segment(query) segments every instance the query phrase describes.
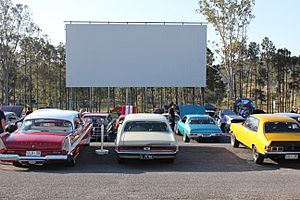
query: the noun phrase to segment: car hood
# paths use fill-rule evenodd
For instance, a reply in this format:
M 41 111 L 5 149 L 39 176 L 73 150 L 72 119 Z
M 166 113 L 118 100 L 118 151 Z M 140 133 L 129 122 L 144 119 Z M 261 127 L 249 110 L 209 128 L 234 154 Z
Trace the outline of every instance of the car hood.
M 266 133 L 265 136 L 268 141 L 300 141 L 300 133 Z
M 61 147 L 66 136 L 67 135 L 59 133 L 43 132 L 30 132 L 32 133 L 26 132 L 27 133 L 21 132 L 16 132 L 9 135 L 4 142 L 4 143 L 7 149 L 40 149 L 38 150 L 47 149 L 56 149 L 61 148 Z
M 169 133 L 159 132 L 125 132 L 120 142 L 123 145 L 169 145 L 176 144 L 173 134 Z
M 203 133 L 210 132 L 220 133 L 222 132 L 218 126 L 213 124 L 194 124 L 190 125 L 190 128 L 191 132 Z

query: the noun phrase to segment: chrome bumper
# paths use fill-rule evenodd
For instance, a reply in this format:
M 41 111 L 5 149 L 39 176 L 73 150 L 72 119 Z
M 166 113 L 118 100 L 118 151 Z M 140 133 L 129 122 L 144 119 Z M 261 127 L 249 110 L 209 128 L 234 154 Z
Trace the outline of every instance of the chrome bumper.
M 148 151 L 150 152 L 142 151 L 119 151 L 115 150 L 118 155 L 118 157 L 123 158 L 135 158 L 139 159 L 141 156 L 142 155 L 152 155 L 153 157 L 153 159 L 159 159 L 170 158 L 174 158 L 176 155 L 178 151 L 170 151 L 162 152 L 152 151 L 154 152 Z
M 224 134 L 222 133 L 218 133 L 206 134 L 202 134 L 192 133 L 188 136 L 192 139 L 201 138 L 206 138 L 215 137 L 224 136 Z
M 68 156 L 69 155 L 54 155 L 40 156 L 34 157 L 36 156 L 20 156 L 17 154 L 0 154 L 0 160 L 5 161 L 17 161 L 21 162 L 32 161 L 41 161 L 58 160 L 67 160 Z
M 300 152 L 275 152 L 265 151 L 263 152 L 267 155 L 281 155 L 296 154 L 300 154 Z

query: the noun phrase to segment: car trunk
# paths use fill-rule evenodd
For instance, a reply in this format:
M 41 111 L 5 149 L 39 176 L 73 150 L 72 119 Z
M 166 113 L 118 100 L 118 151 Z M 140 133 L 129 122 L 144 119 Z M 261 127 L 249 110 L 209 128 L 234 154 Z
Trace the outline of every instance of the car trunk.
M 142 146 L 161 145 L 170 145 L 170 144 L 175 142 L 174 139 L 173 135 L 171 133 L 159 132 L 125 132 L 123 135 L 123 141 L 121 145 L 130 145 L 128 146 L 134 145 Z

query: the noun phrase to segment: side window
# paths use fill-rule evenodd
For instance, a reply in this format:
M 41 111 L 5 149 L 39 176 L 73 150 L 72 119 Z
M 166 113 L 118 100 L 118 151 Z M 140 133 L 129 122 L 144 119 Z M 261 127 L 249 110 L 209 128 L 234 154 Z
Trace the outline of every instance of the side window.
M 258 119 L 253 117 L 248 117 L 250 118 L 247 118 L 244 124 L 245 127 L 253 131 L 257 132 L 259 124 L 259 120 Z
M 182 122 L 185 123 L 186 123 L 187 117 L 185 117 L 187 116 L 183 117 Z
M 243 126 L 249 129 L 250 129 L 251 125 L 251 118 L 247 118 L 244 123 Z
M 253 117 L 252 119 L 252 123 L 251 130 L 255 131 L 256 133 L 258 131 L 259 121 L 258 119 Z

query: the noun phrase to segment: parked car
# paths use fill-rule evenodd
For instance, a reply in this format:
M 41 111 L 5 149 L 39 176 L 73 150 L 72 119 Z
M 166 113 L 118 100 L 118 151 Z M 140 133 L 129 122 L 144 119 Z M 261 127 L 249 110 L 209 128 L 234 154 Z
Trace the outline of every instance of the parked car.
M 80 147 L 85 144 L 89 144 L 92 124 L 90 123 L 83 123 L 77 111 L 70 111 L 54 109 L 50 110 L 38 110 L 25 117 L 25 118 L 20 128 L 15 132 L 10 134 L 6 133 L 0 135 L 0 161 L 11 162 L 16 166 L 19 166 L 31 164 L 38 165 L 54 161 L 64 161 L 70 166 L 74 166 L 76 163 L 76 159 L 79 154 Z
M 88 119 L 92 120 L 93 127 L 92 130 L 92 141 L 96 141 L 96 142 L 101 140 L 101 126 L 103 123 L 104 127 L 104 139 L 105 141 L 109 141 L 113 140 L 108 136 L 110 136 L 107 131 L 108 124 L 112 121 L 112 118 L 110 114 L 108 113 L 90 112 L 92 113 L 88 112 L 83 114 L 83 119 Z
M 205 138 L 210 138 L 216 141 L 217 139 L 218 141 L 219 137 L 224 135 L 214 119 L 208 115 L 202 115 L 193 114 L 189 115 L 185 115 L 178 123 L 178 126 L 176 130 L 178 134 L 182 134 L 183 136 L 183 141 L 186 142 L 190 142 L 191 139 L 199 141 L 200 139 Z
M 265 158 L 280 159 L 299 159 L 300 151 L 300 124 L 293 119 L 286 116 L 274 114 L 255 114 L 246 119 L 245 122 L 239 123 L 231 123 L 231 145 L 234 147 L 238 147 L 240 143 L 251 149 L 254 162 L 258 164 L 262 164 Z
M 161 159 L 165 159 L 169 162 L 174 162 L 175 157 L 179 149 L 178 144 L 173 133 L 169 124 L 165 117 L 159 114 L 130 114 L 126 116 L 120 130 L 118 131 L 117 138 L 115 142 L 115 151 L 117 152 L 119 164 L 120 163 L 124 162 L 124 159 L 139 159 L 144 160 Z
M 300 114 L 296 113 L 273 113 L 276 114 L 284 115 L 296 120 L 296 121 L 300 123 Z
M 223 113 L 226 119 L 225 132 L 228 133 L 229 133 L 230 129 L 230 124 L 232 123 L 236 123 L 245 121 L 245 118 L 241 117 L 243 116 L 238 115 L 233 111 L 228 109 L 225 109 L 218 111 L 215 116 L 215 120 L 216 119 L 219 126 L 220 128 L 221 124 L 221 120 L 220 122 L 221 116 Z

